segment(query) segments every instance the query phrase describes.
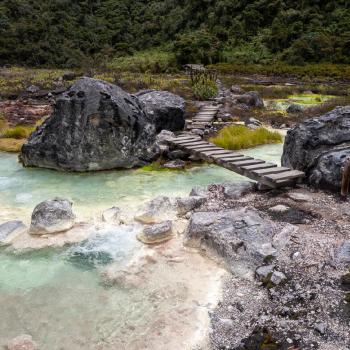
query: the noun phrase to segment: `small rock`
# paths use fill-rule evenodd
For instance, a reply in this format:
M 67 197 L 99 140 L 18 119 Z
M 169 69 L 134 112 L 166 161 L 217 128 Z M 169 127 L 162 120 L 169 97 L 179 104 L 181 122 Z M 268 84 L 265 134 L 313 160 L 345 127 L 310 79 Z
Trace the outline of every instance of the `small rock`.
M 194 134 L 202 137 L 204 134 L 204 130 L 200 129 L 193 129 L 190 131 Z
M 292 234 L 296 233 L 298 231 L 298 227 L 287 223 L 283 229 L 273 237 L 273 246 L 277 249 L 279 250 L 284 249 L 289 242 Z
M 163 242 L 170 240 L 173 236 L 172 226 L 172 222 L 171 221 L 167 221 L 158 224 L 150 225 L 144 227 L 143 232 L 136 237 L 143 243 L 148 244 L 155 244 Z
M 174 138 L 175 138 L 175 134 L 171 131 L 167 130 L 162 130 L 156 137 L 156 142 L 160 143 L 159 144 L 163 143 L 167 143 L 170 140 Z
M 186 164 L 183 160 L 177 159 L 178 160 L 173 160 L 164 164 L 163 167 L 163 168 L 179 170 L 184 169 Z
M 198 196 L 191 196 L 189 197 L 179 198 L 175 199 L 177 200 L 177 210 L 179 215 L 184 215 L 191 211 L 192 211 L 198 208 L 203 204 L 204 204 L 206 200 L 204 197 Z
M 236 85 L 232 85 L 230 89 L 231 92 L 236 95 L 241 95 L 245 93 L 245 92 L 240 86 Z
M 255 185 L 253 182 L 245 181 L 241 181 L 243 182 L 230 183 L 226 183 L 222 184 L 223 188 L 224 196 L 228 199 L 238 199 L 247 194 L 255 190 Z
M 283 282 L 287 280 L 287 278 L 284 273 L 276 271 L 275 270 L 271 276 L 270 281 L 275 285 L 279 285 Z
M 202 186 L 195 186 L 191 191 L 189 195 L 191 196 L 202 197 L 207 197 L 210 193 L 208 189 L 208 187 Z
M 324 335 L 326 332 L 327 325 L 324 323 L 315 323 L 314 325 L 314 329 L 322 335 Z
M 291 192 L 287 194 L 288 197 L 293 200 L 297 202 L 310 202 L 314 199 L 310 195 L 296 192 Z
M 62 80 L 66 81 L 70 81 L 75 79 L 79 76 L 76 73 L 72 72 L 65 72 L 62 76 Z
M 30 234 L 36 234 L 40 235 L 57 233 L 66 231 L 73 227 L 76 218 L 72 210 L 72 203 L 68 200 L 59 198 L 55 198 L 52 200 L 47 200 L 38 204 L 35 208 L 32 214 L 31 221 L 30 230 Z
M 183 159 L 188 159 L 189 155 L 189 154 L 181 150 L 172 150 L 167 153 L 167 157 L 171 160 L 180 159 L 185 160 Z
M 4 223 L 0 225 L 0 246 L 3 245 L 8 244 L 7 239 L 10 235 L 13 236 L 22 233 L 25 229 L 26 231 L 26 227 L 22 221 L 16 220 L 12 220 L 14 221 L 9 221 Z
M 337 250 L 336 253 L 336 260 L 341 263 L 350 263 L 350 240 L 345 240 Z
M 270 212 L 278 213 L 282 213 L 287 212 L 290 208 L 287 206 L 281 204 L 270 208 L 269 209 Z
M 33 341 L 32 336 L 24 334 L 19 336 L 8 342 L 7 347 L 8 350 L 36 350 L 38 349 L 38 345 Z
M 27 87 L 26 91 L 30 93 L 35 93 L 39 91 L 40 89 L 39 87 L 35 85 L 30 85 L 32 86 Z
M 296 104 L 292 104 L 286 109 L 287 113 L 294 114 L 303 112 L 303 108 L 300 105 Z
M 268 275 L 273 273 L 275 265 L 268 265 L 266 266 L 261 266 L 257 268 L 255 272 L 256 276 L 260 281 L 268 277 Z
M 121 211 L 120 208 L 116 207 L 113 207 L 106 210 L 102 213 L 102 221 L 107 222 L 118 222 L 119 220 L 120 215 Z

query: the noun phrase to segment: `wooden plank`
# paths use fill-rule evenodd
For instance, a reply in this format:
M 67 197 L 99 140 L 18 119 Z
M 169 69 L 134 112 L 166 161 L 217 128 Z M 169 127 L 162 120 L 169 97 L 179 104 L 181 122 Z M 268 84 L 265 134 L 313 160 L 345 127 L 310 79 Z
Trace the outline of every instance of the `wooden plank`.
M 267 175 L 280 173 L 291 170 L 289 169 L 291 168 L 279 167 L 274 167 L 276 168 L 264 169 L 260 170 L 252 171 L 252 173 L 258 176 L 262 176 Z
M 276 164 L 268 163 L 263 163 L 261 164 L 253 165 L 245 166 L 244 166 L 241 168 L 247 171 L 259 170 L 264 169 L 268 169 L 277 167 L 277 165 Z
M 240 157 L 241 157 L 245 156 L 234 152 L 232 152 L 226 156 L 218 155 L 213 155 L 213 158 L 217 159 L 221 159 L 223 160 L 228 159 L 232 159 Z
M 229 163 L 233 164 L 238 167 L 252 165 L 261 164 L 265 163 L 265 161 L 257 159 L 252 159 L 250 160 L 239 160 L 231 162 Z
M 207 151 L 220 150 L 220 148 L 215 147 L 217 146 L 212 145 L 209 145 L 205 146 L 195 146 L 183 147 L 189 150 L 203 152 Z
M 183 146 L 188 145 L 190 146 L 195 145 L 209 144 L 205 141 L 203 141 L 200 139 L 197 141 L 198 140 L 194 141 L 184 141 L 176 144 Z
M 176 142 L 186 141 L 190 141 L 200 139 L 200 137 L 190 136 L 186 137 L 180 137 L 168 140 L 170 141 L 168 142 L 178 143 Z
M 297 170 L 291 170 L 289 171 L 283 172 L 278 174 L 274 174 L 266 175 L 265 176 L 268 180 L 275 181 L 277 182 L 283 180 L 288 180 L 303 177 L 305 176 L 305 173 Z
M 198 138 L 200 139 L 195 139 L 181 140 L 171 141 L 172 144 L 177 145 L 179 146 L 184 144 L 191 143 L 201 142 L 202 139 Z
M 240 160 L 250 160 L 254 158 L 242 155 L 237 156 L 235 155 L 235 156 L 221 157 L 217 159 L 216 160 L 218 164 L 228 163 L 233 161 Z
M 223 149 L 220 149 L 216 150 L 207 152 L 203 152 L 205 156 L 220 155 L 228 155 L 232 152 Z

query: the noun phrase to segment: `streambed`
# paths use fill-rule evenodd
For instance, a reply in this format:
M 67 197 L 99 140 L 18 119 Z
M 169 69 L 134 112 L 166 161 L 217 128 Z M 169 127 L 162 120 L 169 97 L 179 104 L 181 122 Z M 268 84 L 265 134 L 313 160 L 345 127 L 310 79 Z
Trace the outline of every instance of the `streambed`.
M 184 172 L 143 172 L 138 170 L 102 172 L 91 174 L 72 174 L 40 169 L 23 169 L 14 154 L 0 154 L 0 223 L 15 218 L 29 223 L 31 212 L 36 204 L 43 200 L 57 196 L 69 198 L 74 202 L 74 209 L 79 220 L 92 223 L 91 229 L 95 230 L 88 241 L 57 249 L 44 249 L 32 252 L 13 252 L 5 248 L 0 249 L 0 346 L 20 334 L 31 334 L 43 349 L 91 350 L 142 349 L 191 349 L 204 337 L 208 324 L 208 310 L 214 307 L 220 293 L 220 281 L 224 271 L 213 262 L 192 251 L 183 248 L 181 240 L 177 239 L 153 248 L 142 246 L 135 238 L 139 229 L 138 225 L 100 226 L 99 219 L 101 211 L 115 205 L 127 210 L 133 210 L 143 202 L 159 195 L 174 196 L 187 195 L 193 186 L 240 180 L 245 179 L 230 171 L 211 165 L 200 166 Z M 128 271 L 135 255 L 142 253 L 132 280 L 132 285 L 106 284 L 102 276 L 107 266 Z M 283 145 L 268 145 L 244 151 L 248 155 L 279 163 Z

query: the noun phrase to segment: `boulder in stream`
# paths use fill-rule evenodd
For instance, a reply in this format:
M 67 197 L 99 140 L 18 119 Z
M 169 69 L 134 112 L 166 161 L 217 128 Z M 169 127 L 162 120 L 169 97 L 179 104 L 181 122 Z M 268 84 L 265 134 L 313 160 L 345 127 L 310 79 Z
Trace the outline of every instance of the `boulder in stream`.
M 152 160 L 157 153 L 157 149 L 154 145 L 156 137 L 156 128 L 137 98 L 127 93 L 117 86 L 106 82 L 85 77 L 79 80 L 57 99 L 53 114 L 40 126 L 32 134 L 22 148 L 20 159 L 24 166 L 31 166 L 72 171 L 85 171 L 102 170 L 118 168 L 130 168 L 143 165 Z
M 13 220 L 4 223 L 0 225 L 0 246 L 9 244 L 8 238 L 13 237 L 14 237 L 24 232 L 27 228 L 23 222 L 19 220 Z
M 36 350 L 38 349 L 38 345 L 33 340 L 32 336 L 24 334 L 15 338 L 8 342 L 7 346 L 7 350 Z
M 57 198 L 53 198 L 55 199 L 45 201 L 38 204 L 35 208 L 32 214 L 30 228 L 29 232 L 33 235 L 38 235 L 51 234 L 63 232 L 68 230 L 72 228 L 75 222 L 75 215 L 72 210 L 72 203 L 65 199 Z

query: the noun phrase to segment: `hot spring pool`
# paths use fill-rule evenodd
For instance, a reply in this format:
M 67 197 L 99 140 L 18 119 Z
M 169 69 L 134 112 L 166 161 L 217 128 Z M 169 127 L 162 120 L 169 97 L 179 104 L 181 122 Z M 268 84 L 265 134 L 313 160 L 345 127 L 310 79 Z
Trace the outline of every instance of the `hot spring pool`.
M 101 278 L 101 273 L 109 263 L 122 270 L 138 250 L 149 250 L 136 241 L 137 226 L 112 226 L 100 228 L 96 227 L 96 231 L 88 241 L 59 249 L 46 249 L 33 252 L 12 252 L 5 248 L 0 248 L 0 346 L 20 334 L 31 334 L 43 350 L 87 350 L 192 349 L 195 335 L 199 336 L 209 307 L 216 292 L 214 286 L 218 286 L 219 268 L 212 262 L 199 255 L 184 250 L 181 246 L 156 248 L 155 263 L 147 263 L 137 277 L 142 281 L 140 288 L 123 288 L 117 285 L 106 285 Z M 187 195 L 193 186 L 239 180 L 243 179 L 230 171 L 214 166 L 201 166 L 185 172 L 141 172 L 136 170 L 103 172 L 88 174 L 63 173 L 40 169 L 24 169 L 17 161 L 17 155 L 0 153 L 0 223 L 15 218 L 29 222 L 31 212 L 36 204 L 43 200 L 57 196 L 69 198 L 74 202 L 74 209 L 80 219 L 90 220 L 102 210 L 116 205 L 122 208 L 134 207 L 158 195 L 176 196 Z M 243 152 L 265 160 L 279 163 L 283 145 L 269 145 Z

